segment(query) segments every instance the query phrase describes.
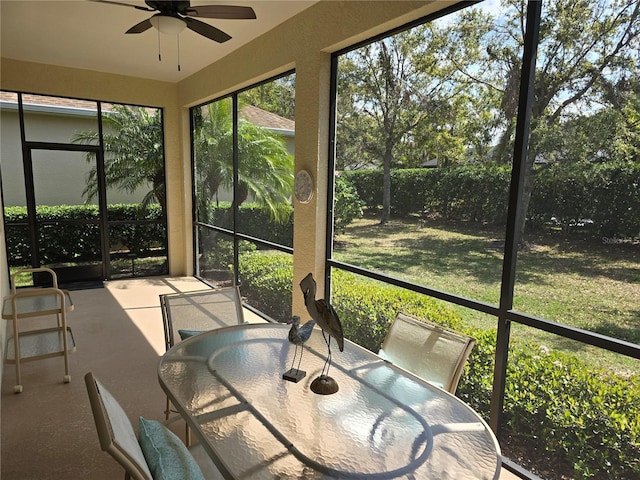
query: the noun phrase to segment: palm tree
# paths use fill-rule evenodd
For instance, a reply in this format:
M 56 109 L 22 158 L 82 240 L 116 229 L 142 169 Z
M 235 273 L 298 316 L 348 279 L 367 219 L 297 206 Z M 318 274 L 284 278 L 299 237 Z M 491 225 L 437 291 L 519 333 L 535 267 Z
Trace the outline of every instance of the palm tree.
M 128 193 L 132 193 L 146 186 L 152 187 L 143 197 L 142 205 L 145 206 L 156 201 L 160 204 L 164 218 L 166 206 L 161 110 L 123 105 L 113 105 L 112 109 L 104 113 L 103 118 L 104 131 L 103 136 L 105 159 L 105 180 L 107 187 L 115 188 Z M 97 171 L 94 167 L 88 175 L 87 184 L 83 192 L 89 202 L 98 194 L 98 180 Z M 71 142 L 96 145 L 99 141 L 97 131 L 85 131 L 76 133 Z M 87 155 L 87 161 L 92 161 L 95 154 L 91 153 Z
M 232 205 L 227 216 L 228 222 L 235 207 L 240 205 L 250 196 L 259 204 L 268 209 L 273 219 L 277 221 L 283 218 L 289 211 L 293 182 L 293 158 L 287 151 L 283 140 L 277 135 L 264 128 L 243 119 L 238 119 L 238 182 Z M 210 103 L 199 112 L 194 133 L 195 168 L 199 218 L 206 221 L 210 219 L 209 206 L 221 189 L 232 190 L 234 186 L 233 153 L 232 105 L 230 101 L 224 100 Z
M 158 201 L 164 215 L 166 207 L 161 111 L 124 105 L 115 105 L 102 117 L 105 128 L 103 135 L 105 158 L 105 180 L 107 186 L 131 193 L 147 185 L 152 187 L 144 196 L 142 205 Z M 274 219 L 281 219 L 290 201 L 293 182 L 293 158 L 287 151 L 282 139 L 268 130 L 241 119 L 239 123 L 238 143 L 240 160 L 238 190 L 235 200 L 239 205 L 251 195 L 256 202 L 268 208 Z M 209 104 L 198 120 L 194 135 L 198 199 L 202 199 L 207 203 L 223 188 L 231 190 L 233 186 L 233 167 L 232 158 L 233 138 L 230 102 L 219 101 Z M 89 203 L 98 193 L 97 170 L 93 169 L 89 174 L 83 194 Z M 97 131 L 83 131 L 76 134 L 71 140 L 75 143 L 96 145 L 99 141 Z M 204 214 L 207 210 L 205 205 L 199 205 L 199 211 Z M 94 154 L 89 153 L 86 160 L 92 161 Z

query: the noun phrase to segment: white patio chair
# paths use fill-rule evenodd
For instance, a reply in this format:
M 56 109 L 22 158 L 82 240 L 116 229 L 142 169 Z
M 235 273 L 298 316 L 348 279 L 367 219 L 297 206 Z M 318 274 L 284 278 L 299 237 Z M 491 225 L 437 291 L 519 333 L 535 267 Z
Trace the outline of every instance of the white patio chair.
M 223 288 L 202 290 L 190 292 L 167 294 L 160 294 L 159 299 L 162 313 L 165 338 L 165 345 L 167 350 L 189 336 L 222 327 L 236 325 L 245 323 L 240 292 L 237 286 Z M 167 396 L 165 414 L 165 419 L 169 420 L 172 413 L 177 413 L 172 407 L 169 399 Z M 191 442 L 188 425 L 185 434 L 187 445 Z
M 181 341 L 179 331 L 201 332 L 223 327 L 245 323 L 240 293 L 238 286 L 203 290 L 191 292 L 167 294 L 160 295 L 160 304 L 162 312 L 166 346 L 167 350 Z
M 399 312 L 393 322 L 383 342 L 379 355 L 394 364 L 437 386 L 455 394 L 464 366 L 475 343 L 475 339 L 428 322 L 414 318 L 404 313 Z
M 221 479 L 222 475 L 200 445 L 187 449 L 177 436 L 157 421 L 140 419 L 141 428 L 138 437 L 124 410 L 103 384 L 96 379 L 91 371 L 85 375 L 86 386 L 101 448 L 112 456 L 125 470 L 125 480 L 153 480 L 163 478 Z

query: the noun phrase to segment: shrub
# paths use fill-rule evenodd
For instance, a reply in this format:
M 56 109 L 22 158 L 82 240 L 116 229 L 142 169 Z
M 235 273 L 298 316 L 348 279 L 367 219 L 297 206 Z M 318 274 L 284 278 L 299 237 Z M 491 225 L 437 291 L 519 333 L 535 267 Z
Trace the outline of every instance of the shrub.
M 586 162 L 568 163 L 556 163 L 537 170 L 534 179 L 534 187 L 527 215 L 528 227 L 541 227 L 551 223 L 560 225 L 566 230 L 577 227 L 584 229 L 591 225 L 592 234 L 611 238 L 615 236 L 634 238 L 640 236 L 640 162 L 611 162 L 599 164 Z M 483 165 L 468 165 L 452 168 L 391 170 L 391 208 L 394 215 L 427 214 L 436 215 L 448 219 L 502 224 L 506 221 L 511 166 Z M 342 171 L 341 176 L 353 183 L 365 207 L 374 210 L 382 205 L 382 170 Z
M 289 206 L 281 207 L 286 210 L 283 221 L 275 221 L 267 209 L 254 202 L 245 202 L 240 205 L 239 210 L 239 222 L 237 229 L 240 233 L 289 247 L 293 247 L 293 207 Z M 232 229 L 232 225 L 230 217 L 231 202 L 211 202 L 209 206 L 209 217 L 212 224 L 230 229 Z
M 496 333 L 492 330 L 462 329 L 462 332 L 475 338 L 476 343 L 470 354 L 455 395 L 463 400 L 486 419 L 490 419 L 490 404 L 493 386 L 493 381 L 496 347 Z
M 617 235 L 631 237 L 640 237 L 640 161 L 633 163 L 629 162 L 616 164 L 606 163 L 593 166 L 593 174 L 591 178 L 591 187 L 588 198 L 593 198 L 595 203 L 593 219 L 601 234 L 606 237 L 613 237 Z
M 443 169 L 394 169 L 391 173 L 391 208 L 394 215 L 403 216 L 414 214 L 436 214 L 448 219 L 465 220 L 484 222 L 502 223 L 506 221 L 508 198 L 510 167 L 491 165 L 476 165 Z M 382 204 L 382 174 L 380 170 L 345 171 L 341 174 L 353 183 L 361 199 L 368 208 L 375 209 Z
M 249 304 L 262 311 L 276 321 L 285 322 L 290 319 L 292 310 L 293 257 L 287 254 L 259 251 L 245 253 L 239 260 L 239 276 L 241 289 Z
M 491 165 L 477 165 L 438 170 L 432 174 L 438 176 L 425 209 L 427 212 L 438 213 L 445 218 L 458 220 L 496 223 L 501 224 L 506 222 L 508 201 L 510 167 Z
M 268 209 L 256 203 L 242 203 L 239 209 L 239 223 L 237 229 L 241 233 L 289 247 L 293 247 L 293 207 L 289 206 L 283 207 L 284 213 L 284 219 L 280 221 L 273 220 Z
M 589 178 L 592 174 L 588 162 L 578 164 L 554 164 L 536 171 L 535 185 L 528 214 L 532 226 L 540 226 L 551 221 L 568 231 L 570 226 L 577 223 L 581 219 L 592 219 L 594 214 L 594 203 L 589 199 L 591 188 Z
M 338 313 L 346 337 L 370 350 L 377 352 L 392 320 L 399 310 L 458 330 L 461 326 L 461 320 L 455 313 L 429 297 L 395 287 L 377 284 L 340 270 L 334 270 L 332 304 Z M 292 307 L 293 258 L 289 255 L 277 253 L 255 251 L 243 255 L 240 262 L 240 275 L 242 292 L 250 304 L 278 321 L 286 321 L 290 318 Z M 293 284 L 294 294 L 300 294 L 297 286 Z
M 600 164 L 581 162 L 573 164 L 553 164 L 539 170 L 536 175 L 534 191 L 532 195 L 528 216 L 531 223 L 537 226 L 553 221 L 562 226 L 566 232 L 571 227 L 583 227 L 582 219 L 591 221 L 594 233 L 607 237 L 621 236 L 626 237 L 637 237 L 640 232 L 640 162 L 612 162 Z
M 207 250 L 205 254 L 205 261 L 201 263 L 201 267 L 209 269 L 233 272 L 233 263 L 234 259 L 233 254 L 234 242 L 226 237 L 219 235 L 210 240 Z M 254 251 L 258 248 L 254 243 L 246 241 L 240 241 L 238 245 L 240 255 Z
M 49 264 L 65 261 L 99 259 L 101 250 L 100 239 L 99 211 L 97 205 L 84 205 L 72 206 L 62 205 L 60 206 L 41 206 L 37 208 L 37 219 L 43 226 L 39 232 L 39 239 L 41 262 Z M 108 210 L 110 243 L 112 247 L 134 253 L 141 257 L 150 255 L 159 249 L 166 251 L 166 231 L 160 205 L 154 204 L 145 207 L 135 204 L 110 204 Z M 284 221 L 279 223 L 272 220 L 268 211 L 254 203 L 241 204 L 239 232 L 291 247 L 293 243 L 293 210 L 291 207 Z M 27 212 L 26 207 L 5 207 L 6 237 L 10 266 L 19 266 L 30 262 L 30 248 Z M 217 225 L 223 225 L 230 206 L 229 201 L 218 204 L 211 202 L 211 220 Z M 223 255 L 219 254 L 214 260 L 219 263 Z M 78 221 L 75 225 L 65 223 L 69 221 Z
M 381 169 L 376 170 L 366 170 L 344 171 L 339 175 L 348 180 L 354 185 L 360 199 L 364 202 L 364 206 L 369 209 L 375 209 L 382 204 L 382 192 L 383 174 Z
M 59 206 L 38 206 L 36 212 L 37 221 L 41 224 L 38 241 L 41 263 L 50 264 L 72 260 L 88 260 L 99 259 L 101 255 L 99 213 L 98 207 L 94 205 L 82 205 L 76 206 L 63 205 Z M 166 248 L 166 235 L 161 208 L 157 205 L 150 205 L 145 208 L 138 205 L 123 205 L 116 204 L 108 206 L 110 244 L 120 249 L 126 249 L 141 256 L 147 256 L 153 249 Z M 6 239 L 10 266 L 20 266 L 30 263 L 31 247 L 29 240 L 27 211 L 26 207 L 14 207 L 5 207 Z
M 515 348 L 511 351 L 505 399 L 505 418 L 508 428 L 522 437 L 537 438 L 549 453 L 568 462 L 573 467 L 575 478 L 594 478 L 628 480 L 640 478 L 640 376 L 634 375 L 625 378 L 603 369 L 587 368 L 573 357 L 562 353 L 542 353 L 532 347 Z
M 412 213 L 418 212 L 422 212 L 429 196 L 430 190 L 428 186 L 430 183 L 431 171 L 427 169 L 394 169 L 391 173 L 391 193 L 392 203 L 391 208 L 393 214 L 401 217 L 405 217 Z
M 135 204 L 113 204 L 108 207 L 109 222 L 123 222 L 110 225 L 109 233 L 112 245 L 120 245 L 125 249 L 142 257 L 148 255 L 155 249 L 159 248 L 166 249 L 166 232 L 161 207 L 157 204 L 152 204 L 145 207 Z
M 337 175 L 335 184 L 334 215 L 335 229 L 342 232 L 354 219 L 362 216 L 362 208 L 364 204 L 360 198 L 352 182 L 347 179 Z

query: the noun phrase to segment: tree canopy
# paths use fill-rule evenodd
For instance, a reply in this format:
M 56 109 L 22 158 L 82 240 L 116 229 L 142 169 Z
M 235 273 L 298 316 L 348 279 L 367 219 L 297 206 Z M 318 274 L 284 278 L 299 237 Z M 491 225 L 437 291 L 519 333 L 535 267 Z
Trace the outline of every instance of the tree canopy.
M 435 159 L 439 167 L 485 162 L 508 163 L 512 161 L 527 8 L 522 0 L 502 0 L 499 11 L 484 2 L 344 54 L 339 61 L 337 169 L 408 167 L 418 166 Z M 536 164 L 542 162 L 610 161 L 637 161 L 640 150 L 640 74 L 640 3 L 634 0 L 555 0 L 544 2 L 540 32 L 529 144 L 528 170 L 533 172 Z M 387 218 L 386 203 L 383 202 L 382 222 Z M 389 187 L 385 181 L 383 188 L 386 193 Z
M 262 109 L 291 120 L 295 120 L 295 75 L 291 74 L 261 84 L 248 90 L 243 91 L 240 96 L 241 100 L 244 104 L 254 105 Z

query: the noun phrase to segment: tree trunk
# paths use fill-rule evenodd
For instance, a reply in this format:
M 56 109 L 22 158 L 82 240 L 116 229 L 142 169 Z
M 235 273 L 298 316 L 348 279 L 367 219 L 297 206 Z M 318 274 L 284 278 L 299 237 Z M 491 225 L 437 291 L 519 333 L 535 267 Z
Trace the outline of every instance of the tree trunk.
M 525 172 L 521 194 L 522 194 L 518 210 L 519 216 L 519 222 L 515 226 L 515 230 L 518 234 L 517 241 L 518 244 L 522 243 L 524 236 L 526 225 L 527 215 L 534 187 L 536 171 L 534 167 L 538 153 L 536 152 L 537 138 L 535 131 L 535 123 L 533 123 L 531 129 L 531 133 L 529 137 L 529 150 L 524 168 Z
M 500 107 L 503 113 L 507 123 L 505 130 L 501 136 L 499 143 L 494 153 L 493 158 L 497 163 L 507 165 L 511 160 L 511 155 L 508 155 L 508 148 L 515 129 L 516 118 L 519 98 L 520 80 L 520 63 L 513 59 L 507 75 L 507 79 Z
M 506 125 L 505 130 L 500 137 L 500 139 L 492 155 L 492 159 L 498 164 L 502 165 L 506 165 L 510 163 L 512 155 L 508 154 L 511 152 L 508 148 L 511 142 L 515 126 L 513 121 L 509 121 L 507 127 Z
M 535 175 L 535 172 L 533 166 L 535 157 L 532 156 L 525 166 L 526 172 L 523 183 L 521 201 L 519 207 L 519 222 L 516 226 L 515 232 L 518 232 L 517 242 L 518 244 L 522 243 L 524 236 L 526 224 L 526 220 L 529 206 L 533 191 Z
M 390 174 L 392 157 L 390 149 L 388 148 L 384 155 L 383 168 L 383 198 L 382 213 L 380 223 L 382 225 L 386 224 L 390 219 L 391 188 L 391 176 Z

